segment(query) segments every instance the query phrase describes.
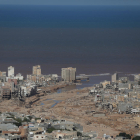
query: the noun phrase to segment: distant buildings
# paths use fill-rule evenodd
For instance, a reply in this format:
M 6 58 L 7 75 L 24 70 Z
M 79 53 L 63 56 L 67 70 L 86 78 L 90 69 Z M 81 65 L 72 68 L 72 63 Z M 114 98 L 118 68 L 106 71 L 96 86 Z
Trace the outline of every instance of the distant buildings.
M 6 72 L 1 72 L 0 70 L 0 82 L 5 82 L 6 80 Z
M 41 75 L 41 69 L 40 65 L 35 65 L 37 66 L 33 66 L 33 75 Z
M 14 67 L 10 66 L 9 68 L 8 66 L 8 77 L 14 77 Z
M 74 82 L 76 79 L 76 68 L 69 67 L 67 68 L 62 68 L 61 73 L 61 77 L 63 81 L 72 82 Z
M 114 73 L 112 76 L 112 82 L 116 82 L 118 79 L 118 73 Z
M 136 75 L 134 75 L 134 80 L 136 81 L 140 81 L 140 74 Z
M 6 76 L 6 72 L 1 72 L 0 70 L 0 76 Z
M 21 73 L 17 73 L 19 74 L 16 74 L 15 79 L 19 80 L 23 80 L 24 78 Z

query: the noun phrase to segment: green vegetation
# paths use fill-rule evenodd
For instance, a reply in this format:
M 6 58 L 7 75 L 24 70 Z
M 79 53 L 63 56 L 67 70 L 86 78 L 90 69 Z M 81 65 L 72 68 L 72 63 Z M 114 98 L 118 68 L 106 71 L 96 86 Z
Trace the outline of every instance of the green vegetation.
M 140 140 L 140 136 L 137 136 L 132 139 L 133 140 Z
M 35 120 L 40 120 L 42 118 L 35 118 Z
M 72 131 L 77 131 L 76 128 L 76 127 L 71 128 L 74 130 Z
M 10 116 L 6 118 L 11 118 L 15 120 L 17 122 L 12 123 L 19 127 L 20 126 L 22 126 L 22 122 L 30 122 L 30 120 L 25 117 L 24 117 L 23 121 L 21 118 L 15 118 L 15 116 L 13 114 L 9 113 L 8 113 Z
M 82 136 L 82 133 L 81 132 L 77 132 L 77 136 Z
M 20 126 L 22 126 L 22 120 L 19 118 L 12 118 L 16 121 L 18 121 L 14 123 L 15 125 L 19 127 Z
M 129 134 L 123 133 L 118 133 L 120 134 L 115 137 L 123 136 L 121 137 L 126 137 L 127 139 L 131 139 L 131 136 Z
M 24 118 L 22 122 L 30 122 L 30 120 L 25 117 Z
M 33 117 L 32 116 L 28 116 L 28 117 L 31 121 Z
M 47 130 L 48 133 L 52 133 L 52 131 L 57 130 L 53 127 L 49 128 Z

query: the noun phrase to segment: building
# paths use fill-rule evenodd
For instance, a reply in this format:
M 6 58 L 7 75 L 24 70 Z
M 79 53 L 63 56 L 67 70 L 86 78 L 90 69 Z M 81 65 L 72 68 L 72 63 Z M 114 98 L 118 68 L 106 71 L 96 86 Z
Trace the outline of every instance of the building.
M 106 88 L 106 85 L 110 85 L 110 81 L 108 81 L 104 80 L 106 81 L 99 83 L 102 84 L 103 88 Z
M 75 139 L 77 138 L 77 132 L 75 131 L 68 131 L 64 130 L 66 131 L 54 130 L 52 133 L 54 139 L 69 139 L 74 138 L 72 139 L 76 138 Z
M 48 140 L 48 139 L 47 135 L 43 134 L 38 134 L 37 136 L 37 134 L 33 136 L 33 140 Z
M 127 77 L 119 77 L 119 82 L 123 83 L 127 83 L 129 80 L 129 78 Z
M 134 75 L 134 81 L 140 81 L 140 74 L 136 75 Z
M 9 68 L 8 66 L 8 77 L 14 77 L 14 67 L 10 66 Z
M 0 70 L 0 76 L 6 76 L 6 72 L 1 72 Z
M 112 76 L 112 82 L 116 82 L 118 79 L 118 73 L 114 73 Z
M 118 86 L 119 90 L 122 90 L 131 89 L 131 84 L 125 83 L 119 83 Z
M 15 77 L 15 79 L 19 80 L 23 80 L 24 78 L 21 73 L 18 73 Z
M 40 65 L 35 65 L 37 66 L 33 66 L 33 75 L 41 75 L 41 69 Z
M 1 91 L 1 95 L 2 99 L 10 99 L 11 97 L 11 92 L 9 88 L 2 88 Z
M 67 68 L 62 68 L 61 73 L 61 77 L 63 81 L 65 81 L 74 82 L 76 79 L 76 68 L 69 67 Z

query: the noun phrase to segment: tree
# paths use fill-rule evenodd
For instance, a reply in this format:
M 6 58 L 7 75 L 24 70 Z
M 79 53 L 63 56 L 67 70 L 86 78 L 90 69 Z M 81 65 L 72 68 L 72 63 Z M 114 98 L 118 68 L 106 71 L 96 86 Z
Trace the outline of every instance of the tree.
M 121 136 L 125 137 L 126 135 L 126 133 L 119 133 L 119 136 Z
M 52 131 L 57 130 L 53 127 L 49 128 L 47 130 L 48 133 L 52 133 Z
M 82 133 L 81 132 L 77 132 L 77 136 L 82 136 Z
M 133 140 L 140 140 L 140 136 L 137 136 L 132 139 Z
M 131 139 L 131 136 L 129 134 L 123 133 L 118 133 L 120 134 L 115 137 L 117 137 L 121 136 L 127 138 L 127 139 Z

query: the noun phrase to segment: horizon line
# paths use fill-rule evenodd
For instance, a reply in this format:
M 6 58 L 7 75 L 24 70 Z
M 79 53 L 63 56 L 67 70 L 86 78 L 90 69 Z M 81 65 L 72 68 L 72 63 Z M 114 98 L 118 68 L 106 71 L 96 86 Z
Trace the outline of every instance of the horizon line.
M 52 4 L 0 4 L 0 6 L 140 6 L 140 4 L 136 5 L 138 4 L 101 4 L 103 5 L 99 4 L 90 5 L 78 4 L 64 4 L 66 5 L 62 4 L 56 4 L 58 5 Z

